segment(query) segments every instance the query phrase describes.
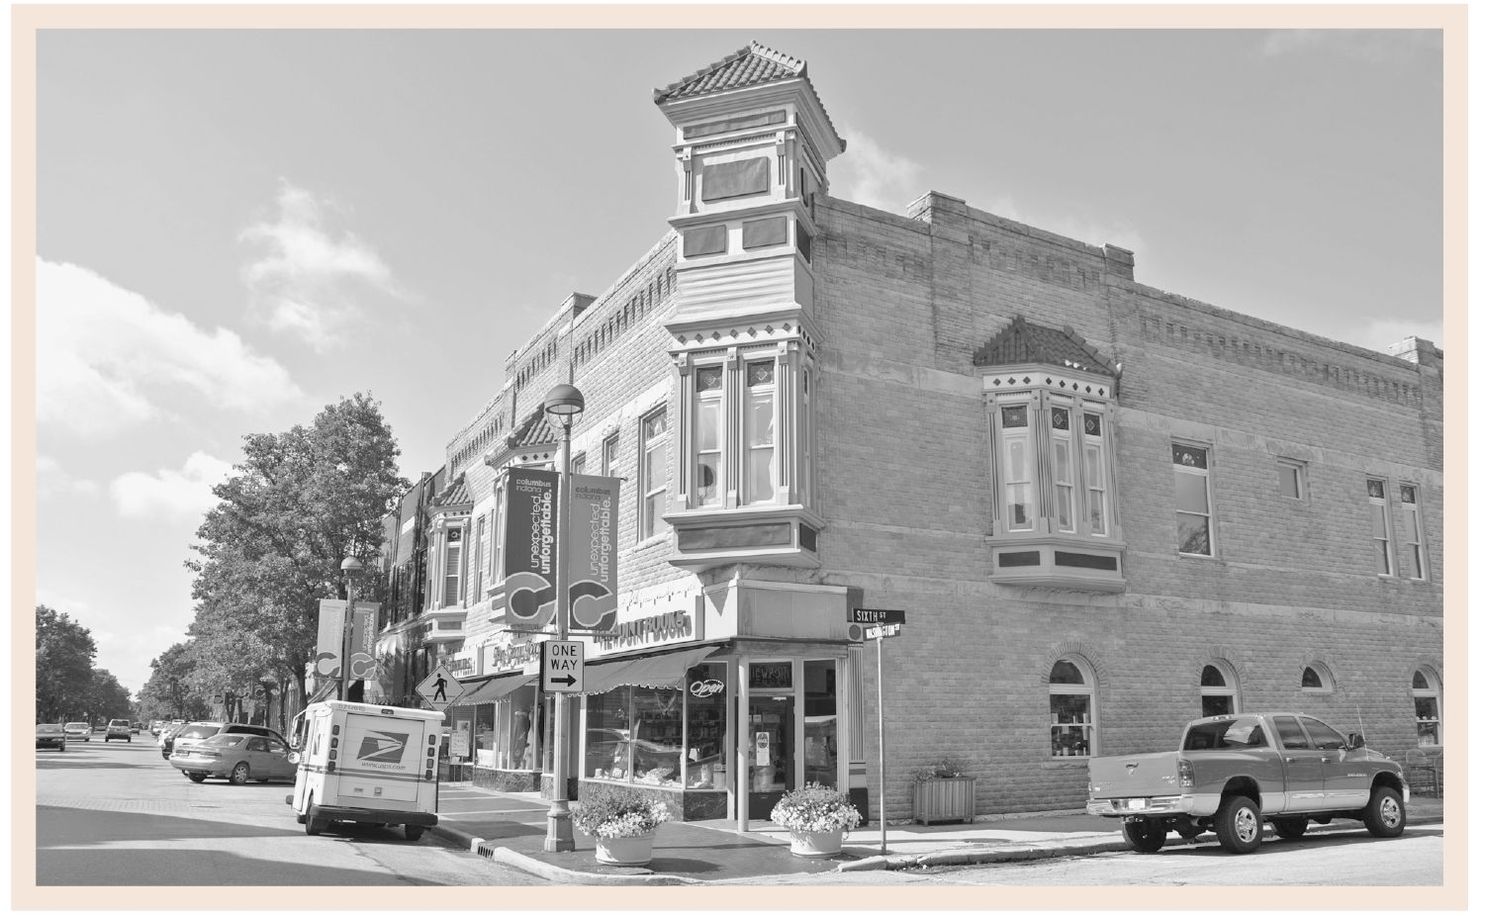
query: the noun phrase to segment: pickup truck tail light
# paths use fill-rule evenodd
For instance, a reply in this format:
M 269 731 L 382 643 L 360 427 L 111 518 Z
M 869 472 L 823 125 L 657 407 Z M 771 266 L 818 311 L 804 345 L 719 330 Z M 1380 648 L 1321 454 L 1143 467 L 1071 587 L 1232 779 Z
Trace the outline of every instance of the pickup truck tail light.
M 1190 760 L 1184 759 L 1178 759 L 1178 780 L 1180 788 L 1194 788 L 1194 769 Z

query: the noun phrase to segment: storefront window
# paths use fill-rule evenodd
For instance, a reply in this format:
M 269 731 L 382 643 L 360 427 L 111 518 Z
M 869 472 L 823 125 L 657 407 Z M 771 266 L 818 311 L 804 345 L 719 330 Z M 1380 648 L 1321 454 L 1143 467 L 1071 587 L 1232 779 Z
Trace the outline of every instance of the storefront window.
M 726 788 L 724 746 L 726 730 L 726 668 L 719 663 L 694 666 L 687 674 L 686 707 L 686 787 L 691 788 Z
M 725 666 L 718 664 L 698 665 L 689 670 L 685 688 L 620 687 L 588 698 L 583 769 L 583 777 L 674 788 L 726 788 L 724 745 L 726 730 Z
M 530 770 L 535 768 L 535 734 L 533 730 L 533 716 L 536 690 L 533 685 L 517 689 L 497 703 L 502 741 L 500 758 L 503 769 Z
M 495 767 L 494 750 L 494 715 L 495 709 L 493 705 L 480 705 L 475 707 L 474 730 L 474 754 L 476 766 Z
M 602 694 L 588 697 L 586 745 L 584 775 L 589 778 L 627 780 L 629 772 L 629 719 L 628 710 L 629 688 L 621 687 Z
M 804 661 L 805 711 L 805 731 L 804 744 L 805 782 L 815 782 L 834 787 L 838 781 L 839 727 L 836 702 L 836 667 L 833 661 Z

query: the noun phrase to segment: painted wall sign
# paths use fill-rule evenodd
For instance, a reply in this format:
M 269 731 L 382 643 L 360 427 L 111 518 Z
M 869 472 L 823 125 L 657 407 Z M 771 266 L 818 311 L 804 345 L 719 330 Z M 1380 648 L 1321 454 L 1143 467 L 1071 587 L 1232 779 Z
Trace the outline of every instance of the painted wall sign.
M 483 673 L 490 674 L 520 669 L 538 658 L 540 650 L 540 643 L 523 643 L 506 646 L 486 646 L 481 650 L 483 654 Z
M 661 614 L 616 624 L 611 630 L 595 634 L 594 639 L 601 650 L 654 643 L 660 643 L 692 638 L 694 634 L 693 620 L 690 611 L 672 611 Z
M 579 632 L 600 632 L 612 629 L 615 623 L 617 607 L 617 562 L 619 478 L 582 475 L 573 475 L 568 532 L 564 540 L 568 589 L 571 610 L 569 629 Z
M 557 493 L 559 476 L 556 472 L 530 468 L 511 468 L 505 489 L 507 502 L 503 589 L 509 626 L 514 629 L 539 630 L 553 623 L 556 607 L 556 563 L 560 561 L 556 530 Z

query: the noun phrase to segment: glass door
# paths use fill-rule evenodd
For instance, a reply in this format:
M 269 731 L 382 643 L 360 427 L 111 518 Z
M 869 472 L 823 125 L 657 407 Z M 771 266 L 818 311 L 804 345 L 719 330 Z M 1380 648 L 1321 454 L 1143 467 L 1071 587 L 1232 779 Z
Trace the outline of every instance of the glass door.
M 746 733 L 748 768 L 747 773 L 748 815 L 749 819 L 767 819 L 784 792 L 794 788 L 795 701 L 792 691 L 786 694 L 754 694 L 749 697 L 748 727 Z

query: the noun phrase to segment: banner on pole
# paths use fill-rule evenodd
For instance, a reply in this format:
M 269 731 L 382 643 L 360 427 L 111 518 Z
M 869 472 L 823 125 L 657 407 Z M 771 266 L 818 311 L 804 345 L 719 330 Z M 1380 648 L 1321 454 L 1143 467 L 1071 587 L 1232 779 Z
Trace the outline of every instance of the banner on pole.
M 570 504 L 568 510 L 568 529 L 563 539 L 566 562 L 565 571 L 570 611 L 569 630 L 583 632 L 605 632 L 613 629 L 616 621 L 617 601 L 617 531 L 620 478 L 582 475 L 571 477 Z
M 321 599 L 319 603 L 319 616 L 313 673 L 318 677 L 325 678 L 339 677 L 343 647 L 346 607 L 346 601 L 333 599 Z
M 351 680 L 375 680 L 378 675 L 378 666 L 375 651 L 379 605 L 357 601 L 352 612 L 352 624 L 349 672 Z
M 509 471 L 506 485 L 505 540 L 502 589 L 508 625 L 513 630 L 542 630 L 554 621 L 556 605 L 556 565 L 560 560 L 556 535 L 558 475 L 555 471 L 527 468 L 513 468 Z

